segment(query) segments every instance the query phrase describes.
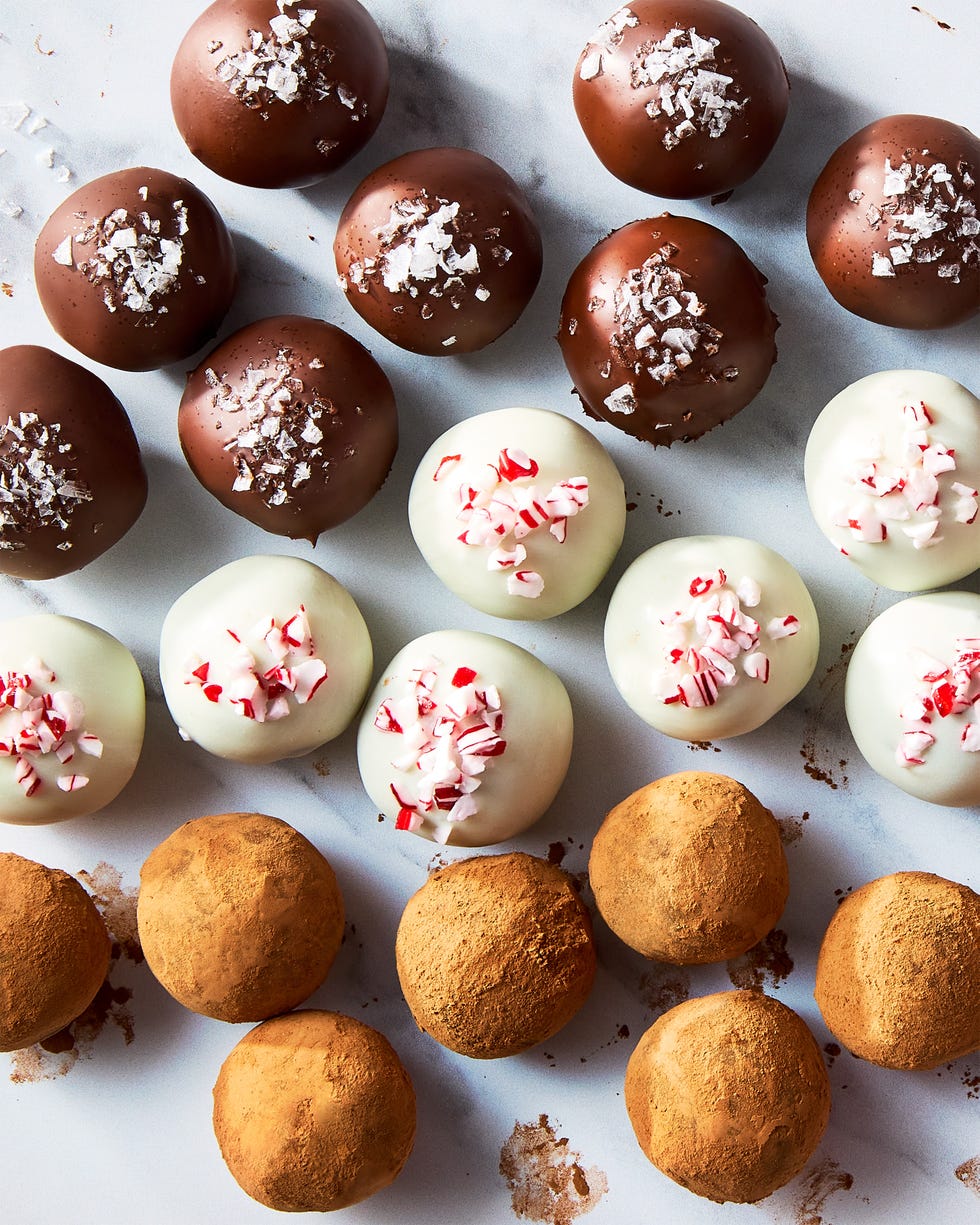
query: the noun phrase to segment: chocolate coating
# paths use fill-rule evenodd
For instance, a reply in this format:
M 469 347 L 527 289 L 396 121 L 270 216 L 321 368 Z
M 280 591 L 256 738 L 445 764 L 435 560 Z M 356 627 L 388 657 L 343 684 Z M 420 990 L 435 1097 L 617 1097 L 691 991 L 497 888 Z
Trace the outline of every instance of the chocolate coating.
M 386 107 L 389 82 L 388 58 L 383 38 L 372 17 L 357 0 L 304 0 L 282 5 L 275 0 L 217 0 L 198 17 L 180 44 L 171 72 L 171 100 L 177 128 L 193 154 L 216 174 L 248 186 L 271 188 L 308 185 L 335 171 L 359 151 L 375 132 Z
M 48 218 L 37 239 L 34 262 L 35 280 L 42 307 L 56 332 L 87 357 L 124 370 L 151 370 L 190 356 L 214 335 L 230 305 L 237 283 L 236 256 L 229 232 L 211 201 L 190 182 L 162 170 L 139 167 L 110 173 L 79 188 Z
M 789 104 L 789 83 L 779 52 L 761 28 L 743 13 L 717 0 L 635 0 L 601 25 L 580 55 L 573 82 L 573 100 L 578 119 L 595 153 L 612 175 L 643 191 L 670 198 L 691 199 L 730 191 L 753 175 L 767 158 L 783 126 Z
M 980 186 L 980 140 L 967 129 L 939 118 L 919 115 L 894 115 L 876 121 L 854 134 L 836 150 L 817 179 L 809 197 L 806 226 L 808 244 L 815 267 L 834 299 L 849 311 L 877 323 L 899 328 L 928 329 L 952 326 L 980 314 Z
M 537 224 L 522 190 L 499 165 L 468 149 L 439 147 L 410 152 L 376 169 L 358 186 L 341 215 L 333 248 L 340 283 L 355 311 L 388 340 L 413 352 L 434 356 L 481 350 L 516 322 L 537 287 L 542 265 L 542 246 Z
M 139 447 L 126 411 L 106 384 L 90 371 L 42 346 L 22 345 L 0 350 L 0 572 L 27 579 L 46 579 L 76 571 L 112 547 L 133 525 L 144 507 L 148 487 Z
M 198 479 L 224 506 L 270 532 L 315 543 L 320 533 L 348 519 L 363 507 L 384 483 L 398 446 L 398 423 L 394 396 L 389 381 L 368 350 L 341 329 L 320 320 L 298 316 L 276 316 L 247 325 L 224 341 L 189 375 L 178 413 L 178 431 L 183 452 Z
M 615 231 L 595 245 L 572 274 L 562 302 L 557 341 L 587 415 L 655 445 L 696 438 L 744 408 L 761 389 L 776 358 L 775 333 L 779 323 L 767 303 L 764 277 L 732 238 L 704 221 L 667 214 L 634 222 Z

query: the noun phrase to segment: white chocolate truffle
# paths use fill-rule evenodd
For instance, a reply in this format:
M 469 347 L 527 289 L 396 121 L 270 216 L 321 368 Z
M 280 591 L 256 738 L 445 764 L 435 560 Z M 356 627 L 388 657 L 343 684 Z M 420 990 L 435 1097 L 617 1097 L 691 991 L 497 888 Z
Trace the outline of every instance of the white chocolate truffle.
M 868 626 L 852 653 L 845 684 L 845 707 L 850 730 L 862 755 L 876 772 L 905 791 L 931 803 L 955 807 L 980 806 L 980 595 L 968 592 L 941 592 L 908 598 L 886 610 Z
M 24 825 L 44 824 L 90 814 L 109 804 L 130 780 L 141 752 L 145 721 L 145 699 L 141 672 L 129 651 L 110 634 L 84 621 L 51 613 L 9 619 L 0 624 L 0 821 Z
M 305 754 L 342 733 L 356 715 L 370 682 L 374 656 L 368 630 L 354 599 L 336 579 L 314 564 L 294 557 L 259 555 L 229 563 L 194 585 L 176 601 L 165 618 L 161 638 L 160 669 L 165 699 L 182 735 L 218 757 L 259 764 Z
M 612 459 L 590 432 L 561 414 L 534 408 L 508 408 L 465 419 L 439 437 L 419 463 L 409 497 L 409 520 L 416 543 L 432 570 L 448 588 L 473 607 L 499 618 L 541 621 L 563 613 L 585 600 L 604 577 L 622 543 L 626 513 L 624 485 Z
M 496 637 L 468 631 L 436 631 L 411 642 L 393 658 L 364 708 L 358 734 L 358 765 L 365 788 L 378 809 L 402 828 L 439 843 L 468 847 L 492 845 L 519 834 L 541 817 L 554 800 L 569 766 L 573 734 L 572 707 L 562 682 L 546 665 L 516 645 Z
M 980 567 L 980 516 L 977 509 L 980 484 L 980 399 L 947 376 L 916 370 L 896 370 L 869 375 L 846 388 L 831 400 L 814 423 L 806 449 L 804 478 L 813 518 L 830 541 L 873 582 L 897 591 L 918 591 L 950 584 Z
M 724 536 L 695 536 L 667 541 L 643 553 L 626 571 L 612 595 L 605 623 L 605 652 L 613 681 L 628 705 L 650 725 L 674 738 L 700 741 L 737 736 L 760 727 L 803 689 L 813 672 L 819 648 L 818 621 L 812 599 L 796 570 L 775 551 L 747 539 Z

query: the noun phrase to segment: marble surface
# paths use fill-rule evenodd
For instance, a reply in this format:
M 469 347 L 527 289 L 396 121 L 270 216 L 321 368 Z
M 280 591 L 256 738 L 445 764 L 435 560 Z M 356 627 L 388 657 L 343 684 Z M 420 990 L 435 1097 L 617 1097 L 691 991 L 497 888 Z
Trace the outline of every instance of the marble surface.
M 936 0 L 936 16 L 900 0 L 823 0 L 818 6 L 742 0 L 781 49 L 794 87 L 788 123 L 763 170 L 722 206 L 684 202 L 670 207 L 725 227 L 769 276 L 781 357 L 761 395 L 737 419 L 694 444 L 656 451 L 601 425 L 594 429 L 622 469 L 631 505 L 624 546 L 606 581 L 582 607 L 543 624 L 494 622 L 446 592 L 420 559 L 407 527 L 405 503 L 414 466 L 437 434 L 465 415 L 518 403 L 553 408 L 583 421 L 554 341 L 560 298 L 571 268 L 607 230 L 665 207 L 612 179 L 591 154 L 570 107 L 570 78 L 580 47 L 612 7 L 598 1 L 372 0 L 390 50 L 394 88 L 376 139 L 333 179 L 308 190 L 267 194 L 223 182 L 194 161 L 175 132 L 168 107 L 168 65 L 199 0 L 154 4 L 5 0 L 0 10 L 0 186 L 0 221 L 0 343 L 43 343 L 72 356 L 39 311 L 30 271 L 34 235 L 71 187 L 115 168 L 150 163 L 189 176 L 212 197 L 232 228 L 241 263 L 242 286 L 221 334 L 268 313 L 306 312 L 338 323 L 369 346 L 390 375 L 399 401 L 403 440 L 390 480 L 365 512 L 321 540 L 312 556 L 350 588 L 370 625 L 379 668 L 410 638 L 436 628 L 473 628 L 505 635 L 555 668 L 570 689 L 577 724 L 572 770 L 549 814 L 506 848 L 559 857 L 572 873 L 583 873 L 593 832 L 610 806 L 654 777 L 687 767 L 718 770 L 744 781 L 785 824 L 792 890 L 777 941 L 755 963 L 672 971 L 642 961 L 597 923 L 601 968 L 590 1003 L 545 1047 L 497 1064 L 469 1063 L 417 1032 L 397 988 L 391 947 L 401 908 L 435 863 L 459 857 L 381 823 L 358 780 L 351 731 L 307 758 L 260 769 L 225 764 L 180 741 L 162 701 L 155 663 L 160 620 L 175 597 L 212 568 L 250 552 L 311 554 L 309 546 L 270 537 L 224 510 L 195 483 L 180 455 L 174 423 L 185 365 L 141 375 L 98 369 L 129 409 L 144 448 L 151 485 L 147 511 L 120 545 L 77 575 L 33 585 L 0 578 L 0 615 L 50 609 L 95 621 L 131 646 L 149 693 L 148 740 L 134 781 L 106 811 L 61 827 L 0 829 L 0 846 L 97 879 L 124 915 L 144 858 L 179 822 L 212 811 L 261 810 L 292 822 L 332 859 L 348 902 L 348 933 L 338 963 L 311 1003 L 351 1013 L 383 1030 L 399 1051 L 419 1091 L 417 1147 L 397 1184 L 344 1216 L 359 1223 L 506 1223 L 518 1213 L 556 1225 L 590 1211 L 590 1223 L 757 1221 L 835 1225 L 938 1219 L 949 1225 L 976 1221 L 980 1202 L 980 1076 L 980 1055 L 925 1074 L 892 1073 L 828 1052 L 834 1103 L 829 1131 L 803 1176 L 758 1206 L 718 1206 L 697 1199 L 653 1170 L 637 1149 L 622 1103 L 622 1071 L 637 1038 L 670 1001 L 754 980 L 802 1013 L 824 1049 L 832 1040 L 811 997 L 818 942 L 841 894 L 895 869 L 926 869 L 980 887 L 977 811 L 933 808 L 879 781 L 859 756 L 843 722 L 842 683 L 848 649 L 872 617 L 897 599 L 846 566 L 812 524 L 802 486 L 803 445 L 816 413 L 844 385 L 875 370 L 907 366 L 938 370 L 980 391 L 977 321 L 937 334 L 888 331 L 845 314 L 823 289 L 807 256 L 802 223 L 808 187 L 836 144 L 876 116 L 904 111 L 938 114 L 980 130 L 980 17 L 974 0 Z M 245 1030 L 185 1013 L 130 956 L 115 964 L 109 1023 L 76 1034 L 76 1055 L 3 1057 L 0 1096 L 3 1218 L 13 1225 L 100 1221 L 224 1223 L 269 1220 L 270 1213 L 243 1196 L 221 1162 L 210 1128 L 211 1086 L 222 1059 Z M 812 683 L 780 716 L 750 736 L 700 747 L 668 740 L 642 725 L 615 694 L 602 657 L 601 623 L 614 582 L 637 555 L 660 540 L 701 531 L 753 536 L 781 552 L 802 572 L 821 614 L 823 647 Z M 362 325 L 335 286 L 329 251 L 338 214 L 354 186 L 374 166 L 406 149 L 440 143 L 466 144 L 500 161 L 528 190 L 545 233 L 545 275 L 528 311 L 506 337 L 475 356 L 426 360 L 399 351 Z M 516 1132 L 543 1140 L 540 1165 L 517 1153 L 523 1180 L 513 1193 L 499 1166 Z M 565 1199 L 538 1195 L 548 1166 Z M 591 1190 L 584 1200 L 571 1178 L 577 1164 Z

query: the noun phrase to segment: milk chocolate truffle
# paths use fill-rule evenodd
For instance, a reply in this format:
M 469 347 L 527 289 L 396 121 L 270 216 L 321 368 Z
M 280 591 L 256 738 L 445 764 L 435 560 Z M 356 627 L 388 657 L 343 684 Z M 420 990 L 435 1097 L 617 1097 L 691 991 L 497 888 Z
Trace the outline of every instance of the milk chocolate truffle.
M 819 629 L 814 604 L 799 574 L 783 557 L 759 543 L 735 537 L 699 536 L 669 540 L 643 553 L 624 574 L 612 595 L 605 623 L 605 653 L 613 681 L 627 704 L 652 727 L 674 738 L 701 741 L 742 735 L 761 726 L 799 693 L 813 674 L 819 647 Z
M 309 185 L 339 168 L 366 145 L 381 120 L 388 96 L 389 68 L 384 40 L 371 15 L 355 0 L 217 0 L 196 19 L 178 49 L 171 72 L 171 100 L 177 128 L 193 154 L 214 172 L 237 183 L 265 188 Z
M 239 330 L 214 349 L 189 376 L 178 413 L 179 438 L 188 463 L 205 488 L 226 507 L 268 531 L 314 543 L 320 533 L 344 521 L 364 507 L 385 481 L 397 448 L 398 426 L 394 396 L 387 377 L 365 348 L 343 331 L 323 321 L 299 316 L 279 316 L 258 321 Z
M 600 913 L 618 937 L 648 958 L 681 965 L 722 961 L 742 954 L 771 931 L 783 910 L 788 894 L 788 868 L 776 821 L 751 792 L 730 777 L 689 770 L 660 779 L 633 793 L 609 813 L 595 836 L 589 860 L 589 877 Z
M 470 352 L 483 348 L 512 326 L 527 305 L 538 283 L 542 265 L 542 241 L 528 201 L 513 179 L 498 165 L 470 149 L 439 147 L 410 152 L 374 170 L 356 189 L 341 215 L 333 250 L 341 288 L 358 314 L 391 342 L 413 352 L 434 356 Z
M 955 807 L 980 806 L 980 593 L 962 591 L 934 593 L 908 598 L 882 612 L 865 630 L 850 657 L 845 684 L 845 710 L 850 730 L 865 760 L 877 773 L 906 792 L 928 802 Z
M 977 512 L 980 481 L 980 399 L 949 377 L 924 371 L 900 370 L 869 375 L 844 389 L 824 408 L 811 430 L 805 457 L 806 489 L 812 513 L 822 531 L 844 556 L 876 583 L 902 592 L 944 586 L 966 576 L 980 566 L 980 517 Z
M 601 581 L 619 549 L 625 529 L 626 507 L 623 483 L 612 459 L 590 432 L 561 414 L 530 408 L 510 408 L 466 418 L 435 441 L 418 466 L 409 497 L 409 518 L 414 538 L 428 564 L 448 588 L 479 610 L 508 619 L 539 620 L 556 616 L 581 603 Z
M 735 415 L 761 391 L 776 358 L 775 331 L 779 323 L 767 304 L 764 277 L 732 238 L 703 221 L 666 214 L 620 227 L 596 245 L 574 270 L 562 300 L 558 338 L 565 363 L 586 414 L 657 446 L 695 438 Z
M 173 997 L 193 1012 L 229 1022 L 258 1021 L 285 1012 L 301 1003 L 324 982 L 341 944 L 344 924 L 343 900 L 331 865 L 307 839 L 282 820 L 252 812 L 206 816 L 184 824 L 153 850 L 143 865 L 137 912 L 140 942 L 151 971 Z
M 396 964 L 403 993 L 419 1028 L 448 1048 L 471 1058 L 492 1059 L 519 1053 L 552 1036 L 580 1010 L 591 990 L 597 964 L 590 917 L 566 874 L 546 861 L 521 853 L 465 859 L 435 871 L 406 905 L 396 936 Z
M 27 1047 L 51 1037 L 82 1014 L 95 997 L 109 970 L 111 944 L 104 920 L 82 885 L 64 871 L 47 867 L 12 853 L 0 853 L 0 1051 L 10 1051 Z
M 214 1088 L 213 1124 L 218 1145 L 231 1174 L 249 1196 L 273 1210 L 297 1212 L 324 1212 L 349 1207 L 385 1188 L 397 1177 L 411 1152 L 415 1135 L 415 1097 L 412 1084 L 395 1051 L 380 1033 L 356 1020 L 334 1012 L 300 1011 L 264 1022 L 243 1037 L 223 1063 Z
M 898 1069 L 930 1069 L 980 1050 L 980 896 L 968 887 L 928 872 L 900 872 L 874 880 L 843 899 L 824 935 L 817 964 L 815 996 L 828 1028 L 851 1053 L 881 1066 Z
M 436 631 L 415 640 L 402 649 L 389 664 L 364 707 L 358 731 L 357 748 L 359 770 L 369 797 L 397 828 L 440 843 L 469 847 L 490 845 L 517 835 L 539 819 L 553 802 L 569 768 L 573 736 L 573 716 L 568 694 L 558 675 L 530 653 L 499 637 L 467 631 Z
M 756 991 L 729 991 L 689 1000 L 665 1012 L 644 1034 L 629 1060 L 625 1082 L 625 1102 L 640 1148 L 659 1170 L 688 1190 L 716 1202 L 755 1203 L 797 1176 L 819 1143 L 828 1122 L 830 1107 L 829 1079 L 819 1048 L 803 1019 L 780 1002 Z
M 369 632 L 354 599 L 336 579 L 312 563 L 288 556 L 258 556 L 239 559 L 206 576 L 177 599 L 163 622 L 160 651 L 160 673 L 166 702 L 182 736 L 221 758 L 259 764 L 305 754 L 339 735 L 355 717 L 370 684 L 373 656 Z
M 612 174 L 637 189 L 664 197 L 690 199 L 730 191 L 753 175 L 767 158 L 781 130 L 788 109 L 789 84 L 778 50 L 757 24 L 738 10 L 715 0 L 633 0 L 600 25 L 580 55 L 573 83 L 573 99 L 578 119 L 595 153 Z
M 137 440 L 124 408 L 103 381 L 84 368 L 41 346 L 22 345 L 0 350 L 0 571 L 19 578 L 42 579 L 60 576 L 82 568 L 117 543 L 138 518 L 146 501 L 147 483 Z
M 980 140 L 967 129 L 938 117 L 902 114 L 880 119 L 857 132 L 836 150 L 817 179 L 809 198 L 806 223 L 808 246 L 818 273 L 837 302 L 853 313 L 877 323 L 899 328 L 935 329 L 960 323 L 980 313 Z
M 215 334 L 231 303 L 237 282 L 235 250 L 225 224 L 209 199 L 189 181 L 160 170 L 140 167 L 114 172 L 90 182 L 70 195 L 45 223 L 35 244 L 35 280 L 42 307 L 57 334 L 88 357 L 125 371 L 154 369 L 190 356 Z
M 55 614 L 40 614 L 0 621 L 0 822 L 32 826 L 95 813 L 118 796 L 134 772 L 142 746 L 145 718 L 145 700 L 141 672 L 129 651 L 110 634 L 86 622 Z

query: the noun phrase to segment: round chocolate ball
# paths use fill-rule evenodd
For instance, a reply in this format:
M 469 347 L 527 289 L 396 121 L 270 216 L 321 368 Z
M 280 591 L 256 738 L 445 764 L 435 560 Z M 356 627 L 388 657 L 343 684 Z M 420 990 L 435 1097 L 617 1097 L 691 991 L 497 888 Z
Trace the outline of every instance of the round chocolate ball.
M 695 438 L 735 415 L 759 393 L 776 358 L 775 333 L 778 323 L 766 300 L 764 277 L 732 238 L 703 221 L 668 214 L 627 224 L 596 244 L 573 272 L 562 300 L 558 339 L 567 368 L 587 414 L 657 446 Z
M 385 43 L 373 18 L 357 0 L 217 0 L 196 19 L 178 48 L 171 74 L 171 101 L 177 128 L 193 154 L 211 170 L 229 180 L 255 187 L 272 188 L 308 185 L 335 171 L 363 148 L 378 127 L 388 98 L 389 70 Z
M 237 283 L 236 254 L 226 226 L 211 201 L 189 181 L 162 170 L 140 167 L 114 172 L 90 182 L 70 195 L 45 223 L 36 242 L 34 264 L 36 285 L 42 306 L 53 328 L 63 339 L 90 358 L 121 370 L 152 370 L 190 356 L 215 334 L 231 303 Z
M 761 28 L 745 14 L 717 0 L 636 0 L 601 24 L 579 57 L 573 83 L 573 101 L 580 124 L 595 153 L 612 174 L 633 187 L 662 197 L 688 199 L 729 192 L 756 172 L 768 156 L 783 126 L 789 104 L 789 84 L 779 52 Z
M 408 153 L 374 170 L 357 188 L 341 214 L 333 250 L 340 283 L 353 309 L 388 340 L 409 351 L 433 356 L 476 351 L 486 346 L 512 326 L 527 305 L 538 283 L 542 266 L 542 240 L 528 201 L 516 183 L 499 165 L 475 152 L 460 148 L 437 147 Z
M 22 345 L 0 350 L 0 572 L 27 579 L 47 579 L 78 570 L 111 548 L 133 525 L 143 509 L 147 494 L 147 481 L 136 436 L 123 406 L 102 380 L 77 364 L 41 346 Z
M 898 328 L 931 329 L 955 325 L 980 314 L 980 139 L 964 127 L 939 118 L 904 113 L 876 120 L 853 135 L 834 152 L 813 186 L 809 199 L 806 220 L 807 241 L 816 270 L 833 296 L 845 309 L 874 322 Z
M 315 543 L 320 533 L 345 521 L 365 506 L 385 481 L 398 447 L 398 421 L 393 391 L 385 374 L 366 349 L 344 331 L 320 320 L 298 316 L 277 316 L 248 325 L 227 338 L 189 374 L 178 412 L 178 431 L 184 454 L 201 484 L 226 507 L 270 532 Z

